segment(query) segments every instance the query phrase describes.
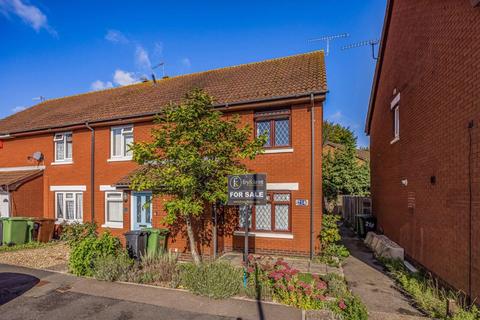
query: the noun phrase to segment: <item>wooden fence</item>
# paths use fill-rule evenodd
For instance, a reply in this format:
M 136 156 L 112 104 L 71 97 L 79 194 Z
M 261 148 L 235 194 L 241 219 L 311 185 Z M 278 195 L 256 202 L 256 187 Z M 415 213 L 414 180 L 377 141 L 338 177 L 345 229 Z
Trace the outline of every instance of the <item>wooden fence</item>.
M 370 197 L 356 196 L 347 196 L 343 195 L 342 198 L 342 206 L 341 211 L 343 219 L 351 225 L 355 225 L 355 217 L 359 215 L 372 215 L 372 210 L 371 201 Z

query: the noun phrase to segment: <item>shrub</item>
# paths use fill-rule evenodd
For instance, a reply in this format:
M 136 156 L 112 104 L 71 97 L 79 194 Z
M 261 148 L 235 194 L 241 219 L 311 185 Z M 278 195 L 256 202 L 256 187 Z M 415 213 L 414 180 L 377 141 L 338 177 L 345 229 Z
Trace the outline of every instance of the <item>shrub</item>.
M 239 294 L 242 283 L 242 270 L 233 266 L 227 262 L 205 262 L 198 265 L 190 263 L 181 266 L 181 281 L 182 285 L 195 294 L 201 295 L 216 299 L 226 298 Z
M 125 280 L 138 283 L 150 284 L 174 287 L 178 287 L 180 280 L 180 273 L 178 265 L 178 254 L 167 252 L 154 256 L 144 256 L 139 264 L 136 264 L 134 269 L 127 276 Z
M 72 248 L 73 247 L 84 239 L 90 237 L 97 237 L 97 225 L 93 222 L 89 222 L 83 223 L 75 222 L 70 224 L 64 223 L 61 225 L 61 229 L 60 240 L 66 241 L 68 245 Z
M 105 232 L 99 237 L 89 235 L 79 242 L 74 244 L 69 259 L 69 269 L 73 274 L 81 276 L 93 276 L 94 272 L 94 266 L 93 264 L 95 259 L 101 256 L 116 256 L 121 253 L 121 244 L 119 239 L 113 236 L 109 232 Z
M 322 229 L 319 237 L 321 244 L 322 251 L 320 255 L 317 259 L 318 260 L 329 265 L 338 267 L 350 254 L 346 247 L 338 243 L 341 239 L 338 224 L 340 220 L 340 216 L 331 214 L 324 214 L 322 218 Z
M 251 254 L 248 258 L 248 262 L 246 270 L 249 276 L 249 285 L 254 287 L 261 286 L 269 286 L 272 290 L 273 300 L 289 305 L 306 310 L 315 309 L 323 309 L 326 305 L 327 284 L 316 275 L 299 274 L 298 270 L 290 267 L 286 262 L 281 259 L 272 264 L 272 260 L 268 258 L 254 258 Z
M 122 252 L 116 256 L 114 255 L 103 255 L 96 257 L 93 261 L 94 277 L 99 280 L 112 281 L 122 280 L 127 279 L 128 275 L 131 271 L 134 264 L 134 261 L 130 258 L 126 252 Z

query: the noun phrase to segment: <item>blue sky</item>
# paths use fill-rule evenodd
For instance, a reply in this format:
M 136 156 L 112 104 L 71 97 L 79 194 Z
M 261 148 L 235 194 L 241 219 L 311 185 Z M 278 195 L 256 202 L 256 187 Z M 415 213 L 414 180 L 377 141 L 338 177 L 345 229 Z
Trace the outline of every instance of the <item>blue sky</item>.
M 325 48 L 324 42 L 307 42 L 310 38 L 347 32 L 351 37 L 332 41 L 330 54 L 327 58 L 327 79 L 330 92 L 324 109 L 325 118 L 351 127 L 358 134 L 360 145 L 368 145 L 368 139 L 363 132 L 364 123 L 375 65 L 368 47 L 342 51 L 341 46 L 360 41 L 380 37 L 386 1 L 375 0 L 363 1 L 338 0 L 293 1 L 87 1 L 0 0 L 0 118 L 37 103 L 36 97 L 54 98 L 129 83 L 150 72 L 150 66 L 165 61 L 165 72 L 170 76 L 295 54 Z

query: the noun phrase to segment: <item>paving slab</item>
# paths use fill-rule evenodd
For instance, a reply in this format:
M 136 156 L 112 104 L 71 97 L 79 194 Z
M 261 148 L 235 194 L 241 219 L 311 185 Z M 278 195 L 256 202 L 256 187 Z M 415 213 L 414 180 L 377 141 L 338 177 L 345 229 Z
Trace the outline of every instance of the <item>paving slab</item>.
M 365 246 L 362 239 L 357 238 L 353 231 L 343 226 L 341 228 L 343 244 L 347 247 L 351 254 L 345 261 L 343 268 L 344 275 L 349 287 L 355 294 L 359 296 L 366 306 L 370 315 L 370 319 L 413 319 L 410 317 L 425 319 L 424 315 L 412 305 L 410 300 L 401 293 L 397 288 L 393 280 L 385 273 L 382 265 L 373 257 L 373 253 Z

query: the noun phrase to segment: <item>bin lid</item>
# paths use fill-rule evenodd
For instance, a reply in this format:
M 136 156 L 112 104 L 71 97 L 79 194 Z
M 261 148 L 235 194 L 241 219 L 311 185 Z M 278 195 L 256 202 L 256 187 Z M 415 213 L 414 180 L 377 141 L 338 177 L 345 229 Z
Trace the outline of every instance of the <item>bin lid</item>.
M 149 227 L 151 228 L 143 228 L 141 229 L 149 233 L 152 233 L 164 235 L 169 233 L 169 230 L 167 229 L 157 228 L 153 228 Z
M 7 219 L 18 221 L 29 221 L 30 219 L 31 218 L 21 217 L 12 217 Z

